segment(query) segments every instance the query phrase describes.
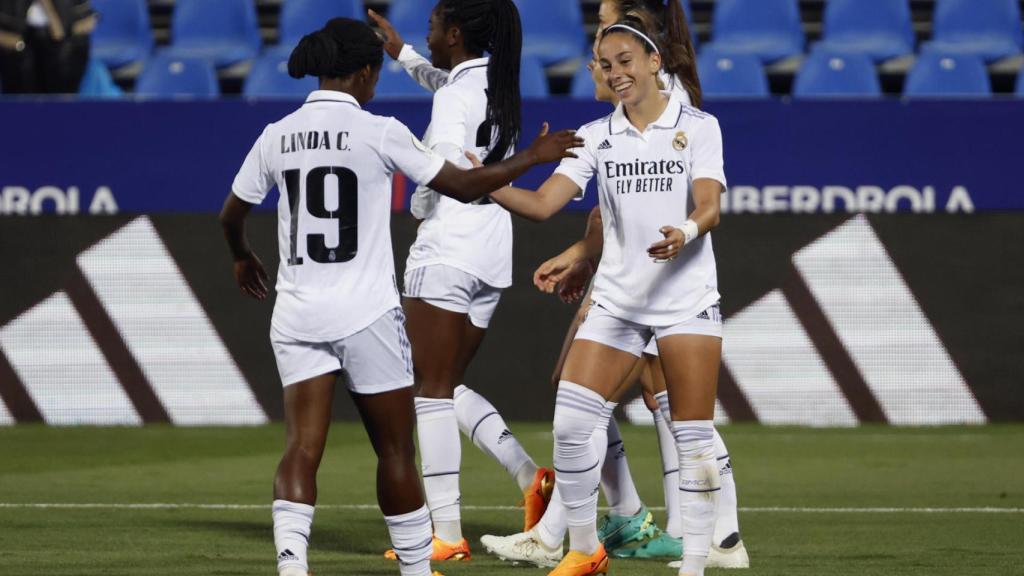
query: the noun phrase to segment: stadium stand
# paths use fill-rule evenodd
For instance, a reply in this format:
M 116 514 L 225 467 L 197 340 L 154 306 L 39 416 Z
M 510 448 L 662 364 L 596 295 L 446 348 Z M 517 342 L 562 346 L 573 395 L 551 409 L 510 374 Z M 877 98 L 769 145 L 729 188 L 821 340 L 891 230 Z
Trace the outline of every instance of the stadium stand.
M 255 6 L 252 0 L 176 0 L 172 23 L 172 44 L 167 50 L 171 56 L 179 58 L 200 58 L 211 61 L 218 69 L 255 58 L 260 51 L 261 41 Z
M 135 92 L 140 96 L 160 98 L 189 96 L 210 98 L 218 96 L 220 92 L 213 66 L 209 61 L 201 58 L 182 58 L 167 54 L 159 54 L 147 63 L 138 80 Z
M 287 55 L 303 36 L 321 28 L 327 20 L 336 17 L 345 17 L 362 20 L 366 18 L 362 0 L 285 0 L 281 7 L 279 44 L 272 50 Z
M 908 75 L 903 96 L 912 97 L 972 97 L 987 96 L 992 93 L 987 72 L 981 57 L 970 54 L 945 54 L 935 51 L 930 51 L 921 55 Z
M 794 97 L 803 98 L 844 97 L 881 97 L 881 89 L 877 73 L 872 61 L 867 55 L 854 53 L 848 54 L 834 53 L 819 49 L 813 52 L 803 63 L 796 77 L 793 92 Z
M 540 60 L 534 57 L 524 56 L 521 61 L 520 76 L 520 89 L 522 98 L 547 98 L 550 94 L 548 81 L 542 64 Z
M 934 19 L 934 40 L 925 47 L 942 52 L 977 55 L 990 62 L 1001 58 L 1020 54 L 1022 50 L 1022 34 L 1020 2 L 1015 0 L 936 0 Z
M 919 48 L 919 52 L 979 54 L 987 63 L 993 93 L 1013 95 L 1019 70 L 1024 62 L 1021 17 L 1023 0 L 682 0 L 700 54 L 754 54 L 762 60 L 770 91 L 778 95 L 791 93 L 807 45 L 814 51 L 867 54 L 876 61 L 883 93 L 900 95 Z M 103 18 L 94 40 L 94 54 L 105 62 L 120 87 L 130 92 L 147 56 L 155 49 L 177 56 L 199 56 L 216 63 L 222 94 L 242 94 L 250 62 L 264 52 L 285 56 L 299 37 L 331 15 L 363 13 L 367 7 L 387 16 L 406 39 L 424 55 L 429 13 L 437 0 L 158 0 L 93 0 Z M 590 75 L 579 67 L 589 58 L 590 43 L 597 31 L 598 0 L 516 0 L 523 12 L 526 54 L 538 54 L 544 66 L 551 95 L 568 94 L 591 98 L 591 84 L 573 81 Z M 386 95 L 391 89 L 386 81 L 379 92 Z
M 705 49 L 698 58 L 698 71 L 704 96 L 710 99 L 719 98 L 765 98 L 770 95 L 768 83 L 762 64 L 756 56 L 741 54 L 720 54 Z
M 516 0 L 516 4 L 520 11 L 523 29 L 523 55 L 537 57 L 545 66 L 579 57 L 587 46 L 580 3 L 572 1 L 546 2 L 538 0 Z
M 579 99 L 584 100 L 594 98 L 594 87 L 591 72 L 587 67 L 586 62 L 577 68 L 577 70 L 572 79 L 571 86 L 570 96 L 575 99 Z
M 767 63 L 802 53 L 805 40 L 797 0 L 718 0 L 714 5 L 713 26 L 713 42 L 707 47 L 718 52 L 748 54 L 757 56 Z
M 269 52 L 255 61 L 251 71 L 246 78 L 243 90 L 243 95 L 250 98 L 267 97 L 283 98 L 288 97 L 303 99 L 313 90 L 317 90 L 318 84 L 316 78 L 308 77 L 297 80 L 288 75 L 288 54 L 282 54 L 275 52 Z
M 147 59 L 153 51 L 154 41 L 149 16 L 149 8 L 145 0 L 93 0 L 92 4 L 100 17 L 98 26 L 92 37 L 92 57 L 99 59 L 109 68 L 114 69 L 133 64 L 140 63 Z
M 814 46 L 833 53 L 853 53 L 867 55 L 877 62 L 911 54 L 914 50 L 914 37 L 909 0 L 830 0 L 825 4 L 823 40 Z
M 103 99 L 116 99 L 123 97 L 123 91 L 114 83 L 106 64 L 97 58 L 92 58 L 89 62 L 79 88 L 79 95 L 86 98 Z

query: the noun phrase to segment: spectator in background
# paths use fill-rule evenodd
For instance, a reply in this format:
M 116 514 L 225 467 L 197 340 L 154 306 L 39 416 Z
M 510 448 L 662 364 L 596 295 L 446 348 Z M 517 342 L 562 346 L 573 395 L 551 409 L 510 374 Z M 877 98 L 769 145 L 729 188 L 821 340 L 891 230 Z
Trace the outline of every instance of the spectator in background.
M 4 93 L 76 93 L 88 62 L 90 43 L 89 37 L 98 22 L 89 0 L 0 0 L 0 78 Z

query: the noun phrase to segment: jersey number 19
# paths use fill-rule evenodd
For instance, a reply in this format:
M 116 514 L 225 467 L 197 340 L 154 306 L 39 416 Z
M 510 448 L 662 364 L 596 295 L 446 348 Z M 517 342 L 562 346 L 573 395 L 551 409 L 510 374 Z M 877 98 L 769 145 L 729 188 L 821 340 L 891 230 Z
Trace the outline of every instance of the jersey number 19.
M 313 261 L 326 264 L 346 262 L 355 258 L 358 246 L 358 177 L 351 169 L 335 167 L 319 167 L 309 171 L 305 178 L 306 210 L 312 217 L 335 220 L 338 227 L 338 246 L 327 247 L 325 234 L 306 234 L 306 252 Z M 297 255 L 297 246 L 301 171 L 297 169 L 283 171 L 291 215 L 289 265 L 303 265 L 303 259 Z M 326 207 L 325 188 L 325 179 L 330 175 L 337 177 L 338 189 L 338 209 L 330 212 Z

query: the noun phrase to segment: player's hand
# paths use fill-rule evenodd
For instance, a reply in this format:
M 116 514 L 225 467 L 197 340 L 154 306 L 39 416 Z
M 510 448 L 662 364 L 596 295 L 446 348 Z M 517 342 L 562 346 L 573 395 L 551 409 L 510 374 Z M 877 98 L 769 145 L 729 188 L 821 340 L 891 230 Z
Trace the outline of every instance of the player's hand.
M 549 124 L 544 122 L 539 135 L 531 144 L 528 149 L 537 164 L 552 162 L 566 158 L 577 158 L 575 154 L 570 151 L 574 148 L 583 147 L 584 143 L 583 139 L 577 136 L 574 130 L 564 130 L 549 134 Z
M 573 303 L 579 301 L 587 292 L 589 284 L 595 273 L 595 270 L 592 262 L 586 259 L 577 262 L 566 271 L 558 285 L 558 293 L 561 300 L 566 303 Z
M 257 300 L 265 300 L 268 294 L 268 276 L 262 263 L 254 253 L 250 253 L 247 257 L 234 261 L 234 274 L 236 282 L 243 293 Z
M 384 45 L 384 49 L 393 59 L 397 60 L 405 43 L 398 32 L 396 31 L 388 20 L 371 9 L 367 11 L 369 16 L 380 29 L 383 36 Z
M 651 245 L 648 249 L 648 254 L 656 262 L 661 263 L 670 261 L 676 258 L 685 241 L 683 233 L 681 229 L 670 226 L 664 226 L 658 231 L 666 238 Z

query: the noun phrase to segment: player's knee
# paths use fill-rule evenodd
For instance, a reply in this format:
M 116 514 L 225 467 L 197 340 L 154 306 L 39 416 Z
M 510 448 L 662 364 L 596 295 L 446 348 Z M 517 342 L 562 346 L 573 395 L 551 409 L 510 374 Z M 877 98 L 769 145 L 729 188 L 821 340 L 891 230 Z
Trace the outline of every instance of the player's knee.
M 450 377 L 442 377 L 422 378 L 417 381 L 417 388 L 416 395 L 420 397 L 434 399 L 453 399 L 454 395 L 454 385 Z

